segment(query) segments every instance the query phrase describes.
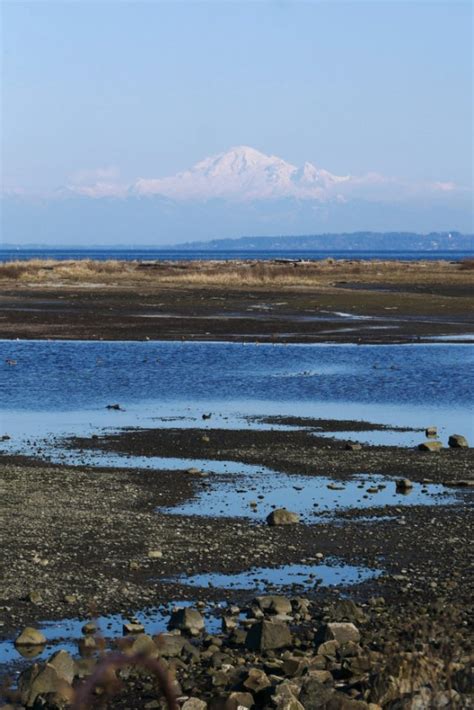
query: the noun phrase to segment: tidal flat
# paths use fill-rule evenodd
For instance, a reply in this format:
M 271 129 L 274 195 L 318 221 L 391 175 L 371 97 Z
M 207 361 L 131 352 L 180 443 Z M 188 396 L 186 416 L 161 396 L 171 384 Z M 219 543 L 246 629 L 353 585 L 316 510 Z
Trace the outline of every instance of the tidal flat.
M 115 282 L 99 287 L 58 283 L 49 268 L 29 282 L 19 279 L 4 298 L 3 340 L 0 344 L 1 426 L 1 562 L 0 663 L 12 689 L 4 694 L 13 707 L 68 707 L 63 688 L 51 681 L 60 671 L 38 665 L 41 683 L 31 671 L 33 660 L 42 664 L 60 650 L 68 655 L 51 662 L 68 669 L 67 685 L 79 687 L 98 665 L 103 648 L 153 656 L 170 673 L 179 702 L 186 710 L 210 708 L 393 708 L 472 707 L 472 531 L 473 351 L 469 340 L 468 271 L 447 263 L 433 266 L 448 275 L 433 295 L 428 276 L 383 297 L 383 309 L 406 305 L 405 321 L 417 324 L 400 334 L 370 335 L 366 325 L 377 313 L 345 286 L 318 286 L 323 307 L 352 315 L 350 326 L 363 329 L 343 333 L 337 322 L 336 342 L 280 342 L 282 322 L 257 309 L 258 328 L 275 328 L 275 343 L 249 342 L 230 317 L 210 318 L 205 337 L 174 339 L 164 316 L 155 332 L 140 329 L 138 316 L 119 318 L 124 286 Z M 118 671 L 124 683 L 112 698 L 100 691 L 92 702 L 111 708 L 160 708 L 165 703 L 150 673 L 138 668 Z M 33 627 L 45 637 L 42 645 L 15 646 L 14 641 L 25 627 Z M 300 517 L 291 524 L 269 525 L 267 517 L 283 507 Z M 269 285 L 257 289 L 258 303 L 289 300 Z M 129 300 L 149 304 L 151 275 L 140 294 L 130 287 Z M 318 320 L 296 332 L 327 339 Z M 35 304 L 23 323 L 12 302 Z M 291 298 L 308 297 L 306 286 L 284 286 Z M 202 292 L 193 285 L 185 298 L 199 302 Z M 465 438 L 468 446 L 449 446 L 452 434 Z M 420 450 L 418 445 L 439 442 L 438 450 Z M 64 307 L 74 292 L 81 306 Z M 300 323 L 290 308 L 284 318 Z M 331 273 L 340 266 L 329 264 L 320 270 Z M 242 284 L 238 298 L 251 298 Z M 415 286 L 424 292 L 411 301 Z M 99 299 L 108 307 L 94 311 Z M 408 302 L 420 309 L 408 312 Z
M 473 277 L 473 260 L 451 261 L 337 260 L 329 258 L 321 261 L 283 260 L 266 261 L 233 259 L 226 261 L 93 261 L 89 259 L 72 261 L 37 260 L 0 263 L 0 338 L 115 340 L 150 340 L 300 342 L 408 342 L 417 338 L 453 337 L 471 340 L 474 334 Z

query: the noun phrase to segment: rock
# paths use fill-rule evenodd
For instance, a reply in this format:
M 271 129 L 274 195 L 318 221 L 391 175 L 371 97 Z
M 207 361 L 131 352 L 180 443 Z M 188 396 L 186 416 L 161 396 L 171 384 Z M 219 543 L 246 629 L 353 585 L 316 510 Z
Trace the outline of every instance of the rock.
M 407 491 L 412 489 L 413 488 L 413 484 L 409 479 L 403 478 L 405 479 L 397 479 L 395 483 L 396 483 L 396 490 L 399 491 Z
M 438 434 L 438 430 L 436 426 L 430 426 L 425 429 L 425 433 L 426 437 L 436 437 Z
M 320 644 L 318 648 L 318 656 L 322 656 L 331 658 L 335 658 L 337 652 L 339 648 L 339 642 L 333 639 L 333 640 L 326 641 Z M 326 668 L 326 663 L 322 664 L 322 668 Z M 315 663 L 317 659 L 317 656 L 316 658 L 313 663 Z
M 323 626 L 318 633 L 318 637 L 323 641 L 335 640 L 341 645 L 351 641 L 358 643 L 360 640 L 360 633 L 357 627 L 353 623 L 343 622 L 332 622 Z
M 19 680 L 18 685 L 21 701 L 26 707 L 33 707 L 38 696 L 45 696 L 51 693 L 58 694 L 72 702 L 73 692 L 71 686 L 68 682 L 59 676 L 55 667 L 49 664 L 34 664 L 21 674 Z
M 253 668 L 249 670 L 246 680 L 244 680 L 243 685 L 244 688 L 254 693 L 258 693 L 266 688 L 271 686 L 271 682 L 266 674 L 262 669 Z
M 367 621 L 367 616 L 360 607 L 355 604 L 352 600 L 345 599 L 335 602 L 331 617 L 336 621 L 345 621 L 363 623 Z
M 266 650 L 282 648 L 291 645 L 291 635 L 289 627 L 285 623 L 281 622 L 263 620 L 253 625 L 247 633 L 246 642 L 247 648 L 251 650 Z
M 67 594 L 63 596 L 63 601 L 68 604 L 73 604 L 77 603 L 77 597 L 74 595 Z
M 325 670 L 319 670 L 310 668 L 308 672 L 308 676 L 312 677 L 322 684 L 331 685 L 333 684 L 333 679 L 332 675 L 329 671 Z
M 172 612 L 171 618 L 169 624 L 169 628 L 182 630 L 191 634 L 192 635 L 199 635 L 205 628 L 204 620 L 200 612 L 189 607 L 178 609 Z
M 124 635 L 129 635 L 140 634 L 144 632 L 144 627 L 140 622 L 131 621 L 123 624 L 123 631 Z
M 82 633 L 88 635 L 96 633 L 97 629 L 95 622 L 86 622 L 82 627 Z
M 151 637 L 146 634 L 139 634 L 129 646 L 124 647 L 123 652 L 126 655 L 132 655 L 139 654 L 148 658 L 156 658 L 159 654 L 157 647 Z
M 283 596 L 275 595 L 269 595 L 263 596 L 256 597 L 255 602 L 261 610 L 276 614 L 288 614 L 292 612 L 292 606 L 290 600 Z
M 201 441 L 204 443 L 209 443 L 210 441 L 210 440 L 209 436 L 205 435 L 204 434 L 201 438 Z
M 438 451 L 442 449 L 442 443 L 439 441 L 435 440 L 433 441 L 427 441 L 422 443 L 418 445 L 418 449 L 421 451 L 435 452 Z
M 157 550 L 149 550 L 148 553 L 148 558 L 151 559 L 159 559 L 163 557 L 163 554 L 161 550 L 155 549 Z
M 154 641 L 160 656 L 167 657 L 176 657 L 180 656 L 185 645 L 186 641 L 180 634 L 172 633 L 162 633 L 152 638 Z
M 410 700 L 409 710 L 425 710 L 428 708 L 431 710 L 451 710 L 457 708 L 469 707 L 469 705 L 466 706 L 461 703 L 459 694 L 454 690 L 437 691 L 427 687 L 421 689 L 420 692 L 412 696 Z
M 222 619 L 222 629 L 223 633 L 229 633 L 236 629 L 237 625 L 237 621 L 235 617 L 229 616 L 223 616 Z
M 116 403 L 114 404 L 112 404 L 106 405 L 106 408 L 110 410 L 123 411 L 123 410 L 120 404 Z
M 28 646 L 43 645 L 46 643 L 46 639 L 44 635 L 39 631 L 31 627 L 26 627 L 18 637 L 15 641 L 15 645 L 19 646 L 23 645 Z
M 296 513 L 290 512 L 284 508 L 273 510 L 266 518 L 267 523 L 271 526 L 282 525 L 294 524 L 299 522 L 300 516 Z
M 305 709 L 315 710 L 319 708 L 326 708 L 326 705 L 330 699 L 334 692 L 334 690 L 326 685 L 321 683 L 316 678 L 308 677 L 303 684 L 299 698 L 299 700 Z
M 299 692 L 299 687 L 288 681 L 282 681 L 276 688 L 272 697 L 273 703 L 278 710 L 305 710 L 302 704 L 298 701 L 297 696 Z
M 195 697 L 190 697 L 185 701 L 181 707 L 181 710 L 207 710 L 207 704 L 206 702 Z
M 95 637 L 91 635 L 88 635 L 78 640 L 78 647 L 81 654 L 86 656 L 91 654 L 91 652 L 96 650 L 98 645 L 97 641 Z
M 356 442 L 347 442 L 345 446 L 345 450 L 358 451 L 362 449 L 362 445 L 360 443 Z
M 449 447 L 454 448 L 468 448 L 468 444 L 467 439 L 463 436 L 458 434 L 454 434 L 449 436 L 448 443 Z
M 301 676 L 305 672 L 309 665 L 309 661 L 307 658 L 295 657 L 285 658 L 281 667 L 283 672 L 286 677 L 292 677 Z
M 34 658 L 42 653 L 45 648 L 45 644 L 41 645 L 29 646 L 24 645 L 16 646 L 17 652 L 24 658 L 30 659 Z
M 196 475 L 201 473 L 201 471 L 200 469 L 195 467 L 191 467 L 186 470 L 186 473 L 193 475 Z
M 67 683 L 72 684 L 75 674 L 75 662 L 68 652 L 64 650 L 59 650 L 50 657 L 48 664 L 54 667 L 59 677 L 66 681 Z
M 339 692 L 335 692 L 328 701 L 325 706 L 325 710 L 368 710 L 369 706 L 366 702 L 350 698 L 346 695 Z
M 254 700 L 252 694 L 247 692 L 231 692 L 226 699 L 224 703 L 224 710 L 237 710 L 247 708 L 252 708 L 254 705 Z
M 35 605 L 37 605 L 41 604 L 43 600 L 41 596 L 40 592 L 36 591 L 37 590 L 33 590 L 29 592 L 27 596 L 27 600 L 31 603 Z

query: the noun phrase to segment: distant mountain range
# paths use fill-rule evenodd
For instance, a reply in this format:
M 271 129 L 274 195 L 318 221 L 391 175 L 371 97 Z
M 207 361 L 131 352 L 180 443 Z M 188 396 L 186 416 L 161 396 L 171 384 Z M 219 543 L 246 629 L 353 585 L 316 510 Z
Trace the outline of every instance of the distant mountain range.
M 227 239 L 244 233 L 261 237 L 271 234 L 336 233 L 367 230 L 382 232 L 473 231 L 472 191 L 449 180 L 416 182 L 371 173 L 362 175 L 337 175 L 307 162 L 300 167 L 247 146 L 238 146 L 220 154 L 206 158 L 187 170 L 168 177 L 141 177 L 127 183 L 121 182 L 118 173 L 110 168 L 79 172 L 69 184 L 49 193 L 34 193 L 18 189 L 4 190 L 2 197 L 2 239 L 15 244 L 36 242 L 50 245 L 81 244 L 129 244 L 133 241 L 155 247 L 171 243 Z
M 192 242 L 158 247 L 154 250 L 193 252 L 265 252 L 288 252 L 297 253 L 314 251 L 331 253 L 346 252 L 468 252 L 474 252 L 474 235 L 455 232 L 434 232 L 426 234 L 403 232 L 358 232 L 352 233 L 303 235 L 257 236 L 244 236 L 239 238 Z M 95 249 L 124 249 L 140 251 L 150 249 L 150 245 L 112 245 L 106 246 L 97 244 L 92 246 L 69 245 L 71 249 L 79 250 L 83 249 L 89 253 Z M 19 247 L 13 244 L 0 244 L 0 250 L 25 249 L 41 249 L 48 245 L 31 243 Z M 63 245 L 60 249 L 68 249 Z

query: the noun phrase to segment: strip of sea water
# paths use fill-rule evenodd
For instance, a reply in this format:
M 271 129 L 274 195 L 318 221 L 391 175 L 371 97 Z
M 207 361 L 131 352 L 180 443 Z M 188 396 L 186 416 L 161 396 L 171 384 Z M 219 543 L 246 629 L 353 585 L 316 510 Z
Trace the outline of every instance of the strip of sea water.
M 104 428 L 110 430 L 132 426 L 238 428 L 265 426 L 251 418 L 276 416 L 364 421 L 396 427 L 420 429 L 433 425 L 438 427 L 443 443 L 452 432 L 473 438 L 474 352 L 472 345 L 442 343 L 395 345 L 311 344 L 307 345 L 168 342 L 27 341 L 0 341 L 0 433 L 12 436 L 4 446 L 25 448 L 27 440 L 56 436 L 84 435 Z M 374 444 L 413 445 L 421 438 L 417 431 L 357 431 L 350 437 Z M 112 411 L 105 408 L 112 403 L 119 403 L 122 410 Z M 205 421 L 201 419 L 202 412 L 212 412 L 212 419 Z
M 37 259 L 72 260 L 80 259 L 109 260 L 162 260 L 166 261 L 227 260 L 235 260 L 252 259 L 265 260 L 282 259 L 323 260 L 329 257 L 338 259 L 389 260 L 434 260 L 445 259 L 451 261 L 472 258 L 474 252 L 467 250 L 430 251 L 346 250 L 287 249 L 214 249 L 138 248 L 110 248 L 73 248 L 63 249 L 43 247 L 0 248 L 0 262 L 5 261 Z

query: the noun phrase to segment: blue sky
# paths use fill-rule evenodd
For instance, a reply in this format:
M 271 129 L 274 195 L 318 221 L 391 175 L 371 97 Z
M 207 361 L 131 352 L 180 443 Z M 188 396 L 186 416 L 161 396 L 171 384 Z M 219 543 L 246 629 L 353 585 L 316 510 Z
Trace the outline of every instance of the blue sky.
M 414 2 L 379 0 L 372 2 L 298 2 L 294 1 L 230 2 L 121 2 L 112 0 L 100 2 L 20 2 L 3 3 L 3 183 L 10 187 L 51 188 L 63 185 L 77 172 L 113 166 L 125 180 L 169 175 L 186 168 L 199 159 L 238 144 L 246 144 L 301 165 L 306 159 L 337 174 L 376 172 L 414 180 L 440 180 L 471 184 L 472 66 L 471 56 L 472 10 L 471 2 Z

